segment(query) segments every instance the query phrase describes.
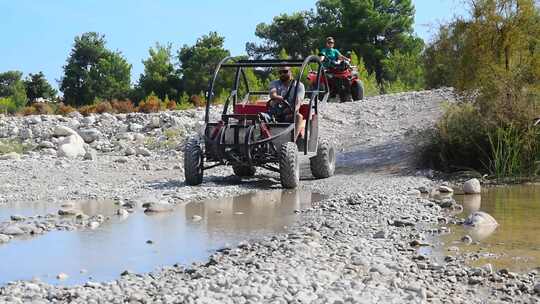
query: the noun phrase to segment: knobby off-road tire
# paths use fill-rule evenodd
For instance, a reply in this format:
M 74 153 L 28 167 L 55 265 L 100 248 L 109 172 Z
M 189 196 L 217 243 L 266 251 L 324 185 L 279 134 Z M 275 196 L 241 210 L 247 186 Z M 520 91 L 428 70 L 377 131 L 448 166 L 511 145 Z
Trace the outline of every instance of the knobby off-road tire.
M 336 159 L 334 147 L 327 140 L 323 139 L 319 141 L 317 149 L 317 155 L 311 158 L 310 159 L 310 165 L 311 171 L 313 176 L 317 178 L 327 178 L 334 175 L 335 169 L 335 165 Z
M 240 177 L 250 177 L 254 176 L 256 172 L 256 168 L 255 167 L 245 166 L 233 166 L 233 168 L 234 174 Z
M 203 177 L 203 167 L 204 163 L 203 158 L 203 153 L 200 141 L 197 137 L 192 137 L 187 141 L 184 151 L 184 166 L 185 180 L 186 184 L 191 185 L 198 185 L 202 183 Z
M 299 183 L 300 170 L 299 165 L 297 144 L 289 142 L 282 145 L 280 150 L 279 159 L 280 179 L 281 183 L 284 188 L 292 189 L 297 187 Z
M 344 102 L 348 102 L 352 101 L 352 97 L 350 93 L 351 89 L 351 85 L 350 85 L 349 81 L 342 79 L 338 79 L 337 82 L 339 85 L 337 86 L 338 90 L 339 101 L 342 103 Z
M 354 101 L 363 100 L 364 98 L 364 87 L 362 82 L 360 81 L 353 83 L 351 87 L 351 93 L 353 100 Z

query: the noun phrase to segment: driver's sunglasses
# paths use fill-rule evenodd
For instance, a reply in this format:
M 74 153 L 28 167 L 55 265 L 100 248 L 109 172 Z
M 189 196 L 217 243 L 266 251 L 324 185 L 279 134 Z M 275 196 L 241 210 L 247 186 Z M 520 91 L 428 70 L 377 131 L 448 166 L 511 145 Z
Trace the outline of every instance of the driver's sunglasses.
M 334 45 L 334 42 L 327 42 L 327 44 L 332 45 Z
M 289 70 L 279 70 L 279 74 L 288 74 Z

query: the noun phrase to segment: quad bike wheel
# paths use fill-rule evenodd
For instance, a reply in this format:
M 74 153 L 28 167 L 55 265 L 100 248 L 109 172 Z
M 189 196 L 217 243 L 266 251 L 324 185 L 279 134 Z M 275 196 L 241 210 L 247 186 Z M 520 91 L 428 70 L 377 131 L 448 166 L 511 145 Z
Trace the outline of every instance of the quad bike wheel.
M 281 183 L 284 188 L 292 189 L 297 187 L 299 183 L 299 175 L 300 175 L 298 155 L 298 149 L 296 144 L 292 142 L 287 142 L 281 146 L 279 154 L 279 163 L 280 179 Z
M 198 185 L 202 183 L 203 177 L 203 166 L 204 164 L 202 147 L 199 139 L 195 137 L 191 137 L 188 141 L 185 147 L 184 154 L 184 166 L 185 180 L 186 184 L 191 185 Z
M 351 85 L 351 93 L 353 101 L 363 100 L 364 98 L 364 88 L 363 83 L 359 80 Z
M 252 166 L 233 166 L 233 168 L 234 174 L 240 177 L 250 177 L 254 176 L 256 172 L 256 168 Z
M 313 176 L 317 178 L 327 178 L 334 175 L 335 169 L 335 165 L 336 159 L 334 147 L 327 140 L 323 139 L 318 142 L 317 152 L 316 156 L 310 158 L 310 165 L 311 171 Z
M 348 80 L 340 79 L 336 79 L 337 84 L 337 88 L 340 102 L 348 102 L 352 101 L 352 97 L 350 93 L 351 89 L 351 86 Z

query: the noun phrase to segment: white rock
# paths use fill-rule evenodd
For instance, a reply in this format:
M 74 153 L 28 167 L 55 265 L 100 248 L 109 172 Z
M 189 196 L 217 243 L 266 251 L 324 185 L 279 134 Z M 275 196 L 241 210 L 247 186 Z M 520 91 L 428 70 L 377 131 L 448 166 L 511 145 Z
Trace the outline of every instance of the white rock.
M 10 241 L 10 237 L 8 235 L 4 234 L 0 234 L 0 244 L 6 243 Z
M 15 152 L 11 152 L 6 154 L 0 155 L 0 160 L 19 160 L 21 157 L 21 155 Z
M 475 227 L 484 226 L 497 226 L 498 224 L 496 220 L 492 216 L 485 212 L 479 211 L 477 211 L 473 213 L 465 220 L 464 225 L 469 226 Z
M 74 111 L 67 114 L 67 116 L 71 118 L 82 119 L 83 117 L 84 116 L 77 111 Z
M 15 225 L 11 225 L 6 227 L 1 230 L 0 229 L 0 234 L 9 235 L 22 235 L 25 233 L 20 227 Z
M 93 221 L 89 223 L 88 226 L 91 229 L 95 229 L 99 227 L 100 225 L 100 223 L 96 221 Z
M 84 148 L 84 140 L 76 133 L 66 137 L 61 143 L 59 147 L 57 152 L 57 156 L 60 157 L 73 158 L 82 157 L 86 154 L 86 150 Z
M 137 133 L 133 135 L 135 136 L 133 137 L 136 142 L 142 144 L 144 142 L 145 138 L 145 136 L 143 134 Z
M 98 130 L 94 128 L 90 128 L 92 129 L 87 129 L 81 130 L 80 129 L 79 134 L 83 139 L 86 143 L 91 143 L 95 141 L 102 136 L 102 133 Z
M 84 117 L 81 121 L 82 124 L 89 126 L 89 125 L 93 125 L 95 122 L 95 117 L 93 116 L 87 116 L 89 117 Z
M 138 132 L 142 131 L 143 127 L 142 125 L 135 123 L 131 123 L 129 126 L 129 130 L 133 132 Z
M 135 155 L 136 154 L 136 150 L 130 147 L 128 147 L 127 149 L 126 147 L 125 154 L 127 156 Z
M 151 128 L 160 128 L 161 124 L 161 121 L 159 116 L 152 116 L 148 125 Z
M 64 126 L 57 126 L 54 130 L 53 134 L 57 137 L 64 137 L 74 135 L 79 135 L 74 130 L 68 127 Z
M 453 189 L 447 186 L 439 186 L 438 191 L 441 193 L 452 193 L 454 192 Z
M 69 278 L 69 275 L 68 275 L 64 273 L 60 273 L 55 277 L 59 280 L 65 280 Z
M 481 185 L 478 179 L 474 178 L 467 181 L 463 184 L 463 190 L 465 194 L 480 194 L 481 192 Z
M 42 121 L 41 117 L 36 115 L 34 115 L 30 116 L 27 120 L 27 122 L 30 124 L 37 124 L 42 122 Z
M 151 155 L 151 152 L 147 149 L 143 147 L 137 147 L 136 149 L 136 153 L 137 155 L 141 155 L 147 157 Z
M 202 217 L 198 215 L 193 215 L 192 217 L 192 221 L 197 222 L 202 220 Z

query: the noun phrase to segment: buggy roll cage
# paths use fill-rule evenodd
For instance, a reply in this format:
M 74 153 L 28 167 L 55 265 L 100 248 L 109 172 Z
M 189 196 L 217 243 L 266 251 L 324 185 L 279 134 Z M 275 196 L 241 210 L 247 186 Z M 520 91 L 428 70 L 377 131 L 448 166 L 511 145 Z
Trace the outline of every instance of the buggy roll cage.
M 299 149 L 305 153 L 303 154 L 308 154 L 308 143 L 311 134 L 310 130 L 312 113 L 318 114 L 319 110 L 319 103 L 321 94 L 325 94 L 321 101 L 327 101 L 329 94 L 325 89 L 321 91 L 321 84 L 322 78 L 325 72 L 319 57 L 313 55 L 301 60 L 282 60 L 278 59 L 262 60 L 236 60 L 232 57 L 226 57 L 219 62 L 211 79 L 206 96 L 205 123 L 205 137 L 207 137 L 208 126 L 216 123 L 210 123 L 210 107 L 215 96 L 214 92 L 215 86 L 219 73 L 222 68 L 229 68 L 236 69 L 234 79 L 232 90 L 224 105 L 221 117 L 222 122 L 228 123 L 229 118 L 239 118 L 254 121 L 258 119 L 258 115 L 235 114 L 234 110 L 239 98 L 238 93 L 240 84 L 243 83 L 247 92 L 246 97 L 252 95 L 262 95 L 270 93 L 268 91 L 251 91 L 247 79 L 244 68 L 251 68 L 260 67 L 264 68 L 281 67 L 300 67 L 296 80 L 293 98 L 297 103 L 299 85 L 309 65 L 314 63 L 317 64 L 317 85 L 315 90 L 305 90 L 309 97 L 309 101 L 305 127 L 305 140 L 303 149 Z M 274 125 L 286 125 L 285 129 L 269 138 L 261 139 L 254 142 L 246 142 L 243 146 L 242 150 L 246 151 L 249 163 L 251 164 L 251 156 L 249 152 L 249 147 L 265 143 L 289 134 L 291 141 L 294 141 L 293 131 L 296 124 L 296 115 L 300 109 L 299 105 L 294 107 L 293 121 L 290 123 L 277 123 Z M 227 114 L 231 101 L 233 109 L 232 114 Z M 221 147 L 221 155 L 225 155 L 224 147 Z M 254 131 L 251 128 L 247 135 L 248 136 Z M 221 138 L 219 143 L 223 143 L 223 138 Z M 310 66 L 309 72 L 313 71 Z M 225 132 L 220 134 L 224 136 Z
M 209 121 L 209 113 L 212 101 L 215 95 L 214 92 L 215 84 L 221 68 L 236 68 L 233 86 L 231 93 L 224 106 L 222 115 L 226 115 L 231 98 L 234 106 L 238 100 L 237 94 L 240 83 L 240 76 L 242 76 L 242 80 L 246 88 L 248 95 L 253 94 L 268 94 L 268 91 L 250 91 L 249 85 L 243 68 L 250 67 L 301 67 L 300 72 L 297 77 L 293 100 L 297 100 L 297 92 L 299 84 L 306 69 L 311 63 L 318 63 L 317 74 L 317 86 L 316 90 L 310 91 L 306 91 L 306 93 L 328 93 L 325 91 L 320 91 L 322 76 L 324 69 L 320 60 L 319 56 L 312 55 L 302 60 L 283 60 L 279 59 L 257 60 L 239 60 L 234 62 L 235 58 L 231 56 L 225 58 L 220 61 L 217 66 L 210 82 L 206 97 L 207 102 L 206 104 L 205 121 L 206 125 Z M 311 94 L 310 103 L 310 110 L 313 102 L 313 96 L 318 96 L 318 94 Z M 314 107 L 316 115 L 318 112 L 318 106 L 316 102 Z M 296 114 L 298 110 L 294 109 Z M 227 62 L 234 61 L 231 63 Z

